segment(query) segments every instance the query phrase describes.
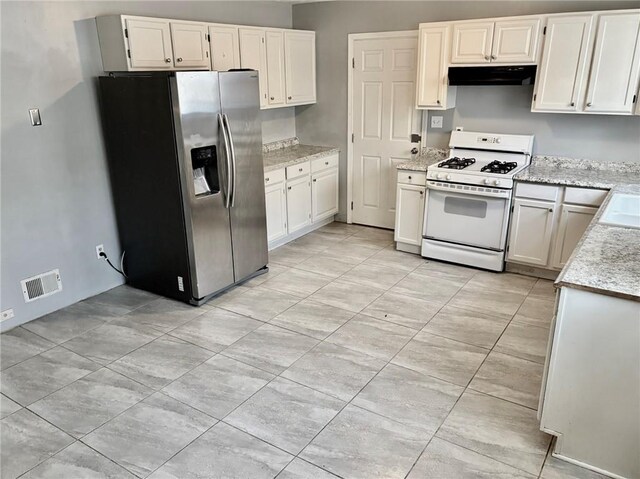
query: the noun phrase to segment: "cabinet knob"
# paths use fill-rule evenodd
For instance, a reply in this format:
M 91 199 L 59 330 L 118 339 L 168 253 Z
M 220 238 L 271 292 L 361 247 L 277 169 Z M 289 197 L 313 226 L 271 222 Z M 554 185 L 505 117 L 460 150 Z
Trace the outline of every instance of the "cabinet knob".
M 420 196 L 423 196 L 424 192 L 422 191 L 420 191 Z
M 574 107 L 572 106 L 575 106 L 575 102 L 571 102 L 570 105 L 570 106 Z
M 329 165 L 329 162 L 327 161 L 325 161 L 325 165 Z
M 169 63 L 171 62 L 171 58 L 165 58 L 165 63 Z
M 491 55 L 491 59 L 494 60 L 498 59 L 497 58 L 497 56 L 493 55 Z
M 485 54 L 484 58 L 487 62 L 488 61 L 490 60 L 490 56 L 486 55 Z
M 291 100 L 293 98 L 290 96 L 288 96 L 288 100 Z
M 179 63 L 183 61 L 184 60 L 180 57 L 175 60 Z
M 271 98 L 270 96 L 270 100 L 274 101 L 272 100 L 276 99 L 272 96 Z
M 586 105 L 587 107 L 591 107 L 592 105 L 591 101 L 590 103 L 589 101 Z
M 553 208 L 549 208 L 548 210 L 549 212 L 553 212 Z
M 441 104 L 440 100 L 437 100 L 436 102 L 439 106 Z
M 266 179 L 265 177 L 265 181 L 269 182 L 267 181 L 271 180 L 267 177 Z
M 313 182 L 316 182 L 317 180 L 318 179 L 313 179 Z
M 411 180 L 412 178 L 412 176 L 408 176 L 408 179 Z
M 303 170 L 303 168 L 299 168 L 299 172 L 302 172 Z
M 293 188 L 290 186 L 286 189 L 290 190 Z

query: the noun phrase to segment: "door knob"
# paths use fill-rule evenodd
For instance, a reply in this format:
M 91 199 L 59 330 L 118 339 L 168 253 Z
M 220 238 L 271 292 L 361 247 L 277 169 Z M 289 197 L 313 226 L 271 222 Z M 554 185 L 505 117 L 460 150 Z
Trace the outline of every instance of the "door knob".
M 171 58 L 165 58 L 165 63 L 169 63 L 171 62 Z
M 183 61 L 184 60 L 180 57 L 175 60 L 179 63 Z
M 418 152 L 418 148 L 415 148 L 415 147 L 411 149 L 411 154 L 417 154 Z

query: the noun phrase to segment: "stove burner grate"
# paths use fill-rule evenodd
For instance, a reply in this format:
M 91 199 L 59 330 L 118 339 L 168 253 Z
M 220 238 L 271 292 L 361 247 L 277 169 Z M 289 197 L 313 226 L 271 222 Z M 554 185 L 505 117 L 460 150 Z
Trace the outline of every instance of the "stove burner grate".
M 508 162 L 495 160 L 490 163 L 482 167 L 480 171 L 485 172 L 500 174 L 506 174 L 512 170 L 517 167 L 517 162 Z
M 474 158 L 464 158 L 454 157 L 449 159 L 438 164 L 438 168 L 459 169 L 457 170 L 463 169 L 475 163 L 476 159 Z

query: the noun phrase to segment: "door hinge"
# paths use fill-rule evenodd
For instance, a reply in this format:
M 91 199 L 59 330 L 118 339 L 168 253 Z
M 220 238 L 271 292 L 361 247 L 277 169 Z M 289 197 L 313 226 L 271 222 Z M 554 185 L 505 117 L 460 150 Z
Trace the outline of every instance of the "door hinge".
M 511 207 L 511 211 L 513 214 L 514 210 L 514 205 L 512 205 Z
M 265 38 L 263 37 L 261 37 L 261 43 L 265 44 L 263 43 L 265 43 Z
M 351 138 L 352 143 L 354 143 L 354 139 L 355 137 L 354 133 L 352 133 Z
M 543 35 L 546 35 L 547 28 L 546 25 L 543 29 Z
M 356 58 L 352 57 L 352 68 L 355 69 L 355 59 Z
M 128 29 L 126 28 L 125 27 L 124 32 L 125 38 L 128 38 Z
M 411 143 L 417 143 L 421 142 L 422 139 L 420 134 L 411 134 Z
M 637 99 L 637 95 L 634 95 L 632 101 L 632 103 L 636 103 Z
M 354 207 L 354 204 L 352 200 L 350 207 L 352 211 Z
M 207 36 L 207 41 L 210 42 L 211 42 L 210 34 L 205 35 Z
M 534 94 L 533 98 L 534 102 L 535 100 L 536 102 L 537 94 Z
M 129 50 L 128 48 L 127 52 L 128 58 L 131 58 L 130 48 Z

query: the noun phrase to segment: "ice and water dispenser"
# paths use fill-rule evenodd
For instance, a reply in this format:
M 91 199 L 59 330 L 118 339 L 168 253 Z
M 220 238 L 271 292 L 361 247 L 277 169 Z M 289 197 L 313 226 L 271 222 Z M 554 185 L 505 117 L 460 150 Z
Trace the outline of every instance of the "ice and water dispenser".
M 220 189 L 218 169 L 218 164 L 215 145 L 210 145 L 191 149 L 191 157 L 195 196 L 204 196 L 219 193 Z

